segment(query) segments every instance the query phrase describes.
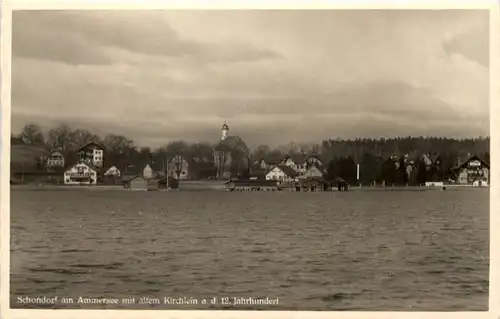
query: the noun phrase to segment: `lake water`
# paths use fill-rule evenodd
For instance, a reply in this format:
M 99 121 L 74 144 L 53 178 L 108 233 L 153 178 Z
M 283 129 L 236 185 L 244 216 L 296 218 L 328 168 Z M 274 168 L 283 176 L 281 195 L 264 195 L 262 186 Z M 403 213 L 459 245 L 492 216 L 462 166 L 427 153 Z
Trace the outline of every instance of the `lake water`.
M 358 310 L 377 311 L 468 311 L 488 309 L 489 243 L 489 189 L 467 189 L 440 191 L 355 191 L 343 193 L 230 193 L 213 191 L 157 192 L 91 191 L 11 191 L 11 307 L 166 309 Z M 219 298 L 216 304 L 201 304 L 202 298 L 247 297 L 277 299 L 278 305 L 222 305 Z M 119 305 L 78 303 L 79 297 L 118 298 Z M 164 297 L 186 297 L 199 300 L 198 304 L 164 304 Z M 59 297 L 55 305 L 28 302 L 19 296 L 42 297 Z M 159 298 L 162 304 L 139 304 L 139 297 Z M 120 298 L 135 297 L 134 304 L 124 305 Z

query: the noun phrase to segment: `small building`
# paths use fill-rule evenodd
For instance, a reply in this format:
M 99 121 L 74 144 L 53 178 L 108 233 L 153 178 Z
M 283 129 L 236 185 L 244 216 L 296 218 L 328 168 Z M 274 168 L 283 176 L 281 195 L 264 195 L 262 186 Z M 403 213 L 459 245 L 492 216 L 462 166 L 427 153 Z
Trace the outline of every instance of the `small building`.
M 155 178 L 155 173 L 152 168 L 151 168 L 149 164 L 148 165 L 147 164 L 143 170 L 143 174 L 142 175 L 146 180 L 150 180 Z
M 115 167 L 117 166 L 111 166 L 104 174 L 102 181 L 104 184 L 113 185 L 119 184 L 123 182 L 123 181 L 120 170 Z
M 147 180 L 147 191 L 158 191 L 160 189 L 159 184 L 159 179 L 149 179 L 151 180 Z
M 297 178 L 298 174 L 292 167 L 285 165 L 277 165 L 270 169 L 266 174 L 266 180 L 271 180 L 278 181 L 282 183 L 294 181 Z
M 312 177 L 308 177 L 300 182 L 301 184 L 301 188 L 304 190 L 313 192 L 318 191 L 329 191 L 331 186 L 330 183 L 325 180 L 321 177 L 314 176 Z
M 457 167 L 453 168 L 452 170 L 457 184 L 461 185 L 484 186 L 488 186 L 490 178 L 490 168 L 489 164 L 477 156 L 472 156 L 466 161 Z
M 444 185 L 444 183 L 442 182 L 425 182 L 425 186 L 428 187 L 443 187 Z
M 334 185 L 338 188 L 336 189 L 340 192 L 344 191 L 348 191 L 349 185 L 347 181 L 342 178 L 337 178 L 334 183 Z
M 125 187 L 132 191 L 147 191 L 148 189 L 148 181 L 144 178 L 140 176 L 135 176 L 128 181 L 126 186 Z
M 131 175 L 129 174 L 125 175 L 125 174 L 121 176 L 121 182 L 125 188 L 129 188 L 130 184 L 130 181 L 138 175 Z
M 121 173 L 119 169 L 115 166 L 111 166 L 104 174 L 104 176 L 116 177 L 120 177 L 121 175 Z
M 49 169 L 60 168 L 64 168 L 65 164 L 65 160 L 63 154 L 57 151 L 54 151 L 49 154 L 46 159 L 46 167 Z
M 92 166 L 88 164 L 84 163 L 78 163 L 68 168 L 64 173 L 64 184 L 69 185 L 93 185 L 97 184 L 97 170 Z
M 308 177 L 306 178 L 301 178 L 296 181 L 280 184 L 279 186 L 281 190 L 295 192 L 310 192 L 327 191 L 331 190 L 331 184 L 327 181 L 320 177 Z
M 226 191 L 278 191 L 278 185 L 277 181 L 273 180 L 230 180 L 225 183 L 225 187 Z

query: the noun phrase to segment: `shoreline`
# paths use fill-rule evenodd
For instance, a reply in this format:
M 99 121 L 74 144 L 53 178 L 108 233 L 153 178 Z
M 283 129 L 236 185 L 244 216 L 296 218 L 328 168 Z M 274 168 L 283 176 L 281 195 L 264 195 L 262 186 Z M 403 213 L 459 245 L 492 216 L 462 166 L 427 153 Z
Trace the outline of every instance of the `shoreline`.
M 69 185 L 31 184 L 15 184 L 10 186 L 10 190 L 39 191 L 65 191 L 76 190 L 99 191 L 130 191 L 129 189 L 125 188 L 121 185 Z M 489 186 L 455 185 L 446 185 L 442 186 L 359 186 L 351 186 L 348 191 L 417 191 L 443 190 L 444 186 L 447 190 L 470 189 L 489 189 Z M 206 181 L 181 181 L 179 191 L 225 191 L 224 182 Z M 331 189 L 333 190 L 319 192 L 339 192 L 336 188 Z M 280 192 L 290 192 L 286 188 Z M 178 192 L 174 189 L 166 192 Z M 164 192 L 162 189 L 158 192 Z

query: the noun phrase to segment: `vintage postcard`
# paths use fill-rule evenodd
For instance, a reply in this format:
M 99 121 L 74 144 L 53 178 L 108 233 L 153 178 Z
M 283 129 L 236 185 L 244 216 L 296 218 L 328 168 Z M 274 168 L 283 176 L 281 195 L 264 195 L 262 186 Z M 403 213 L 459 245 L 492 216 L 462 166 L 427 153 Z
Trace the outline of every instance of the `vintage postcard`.
M 307 318 L 346 317 L 388 318 L 434 316 L 478 318 L 499 316 L 498 259 L 495 255 L 494 210 L 498 179 L 495 109 L 498 104 L 498 7 L 492 2 L 435 6 L 399 5 L 377 2 L 349 7 L 347 2 L 298 6 L 263 2 L 173 5 L 159 2 L 36 2 L 8 1 L 2 5 L 2 318 L 104 317 Z

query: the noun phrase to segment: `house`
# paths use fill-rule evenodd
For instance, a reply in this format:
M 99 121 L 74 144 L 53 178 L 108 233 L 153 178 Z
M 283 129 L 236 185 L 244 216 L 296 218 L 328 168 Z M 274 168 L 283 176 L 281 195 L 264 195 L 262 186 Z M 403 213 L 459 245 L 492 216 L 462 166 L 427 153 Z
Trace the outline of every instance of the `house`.
M 269 166 L 265 159 L 262 158 L 262 159 L 254 161 L 252 164 L 252 169 L 259 170 L 266 170 L 270 167 Z
M 155 174 L 153 170 L 149 164 L 147 164 L 143 170 L 143 171 L 142 175 L 144 179 L 149 180 L 155 178 Z
M 287 166 L 291 168 L 300 175 L 305 173 L 307 169 L 307 164 L 306 157 L 303 155 L 296 154 L 292 155 L 288 155 L 281 161 L 280 165 L 282 165 Z
M 97 172 L 95 168 L 89 164 L 83 163 L 78 163 L 68 168 L 64 173 L 64 184 L 71 185 L 93 185 L 97 184 Z
M 269 166 L 267 162 L 263 159 L 262 158 L 258 164 L 260 168 L 260 169 L 265 170 L 269 168 Z
M 125 187 L 132 191 L 147 191 L 148 189 L 148 181 L 144 178 L 140 176 L 135 176 L 126 183 Z
M 267 180 L 275 180 L 280 182 L 281 183 L 294 181 L 297 178 L 298 174 L 294 169 L 289 166 L 285 165 L 277 165 L 272 168 L 266 173 L 265 178 Z
M 111 166 L 104 174 L 104 176 L 115 177 L 120 177 L 121 175 L 121 173 L 119 169 L 115 166 Z
M 48 155 L 45 161 L 45 164 L 48 169 L 59 168 L 64 168 L 65 164 L 65 161 L 64 157 L 61 152 L 56 151 L 52 151 L 49 156 Z
M 306 178 L 310 178 L 315 177 L 322 178 L 324 175 L 322 168 L 318 167 L 318 166 L 315 162 L 314 164 L 308 167 L 306 171 L 301 177 Z
M 278 191 L 278 185 L 277 181 L 273 180 L 230 180 L 225 183 L 225 187 L 226 191 Z
M 306 160 L 307 166 L 309 167 L 314 165 L 320 168 L 322 168 L 325 166 L 323 161 L 318 154 L 312 154 L 308 156 L 307 155 Z
M 123 182 L 123 179 L 122 179 L 120 170 L 115 166 L 111 166 L 104 174 L 102 182 L 105 184 L 119 184 Z
M 490 174 L 490 168 L 489 164 L 477 156 L 472 156 L 466 161 L 457 167 L 452 169 L 453 174 L 456 180 L 456 183 L 462 185 L 485 186 L 489 186 Z
M 189 178 L 189 164 L 185 158 L 179 155 L 174 155 L 168 162 L 168 170 L 167 175 L 172 178 L 183 180 L 188 180 Z
M 97 168 L 102 168 L 104 160 L 104 152 L 102 146 L 95 142 L 89 142 L 77 150 L 77 158 L 78 162 L 81 162 L 93 165 Z

